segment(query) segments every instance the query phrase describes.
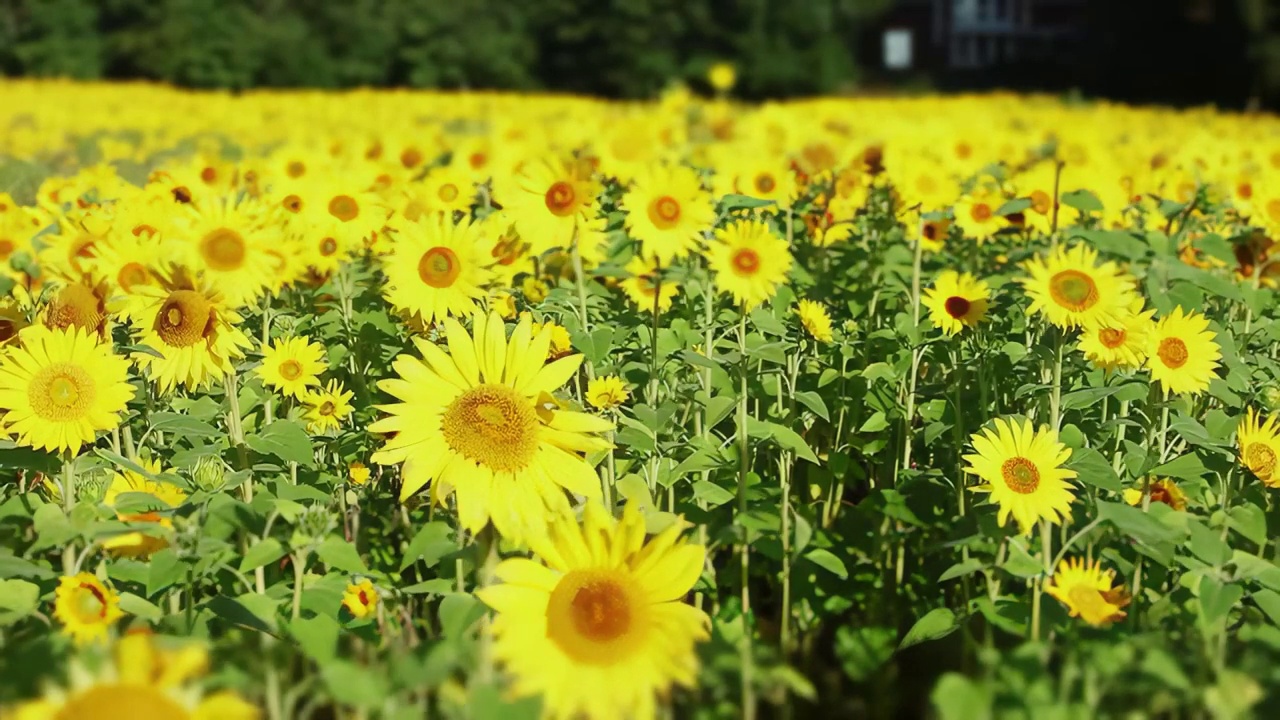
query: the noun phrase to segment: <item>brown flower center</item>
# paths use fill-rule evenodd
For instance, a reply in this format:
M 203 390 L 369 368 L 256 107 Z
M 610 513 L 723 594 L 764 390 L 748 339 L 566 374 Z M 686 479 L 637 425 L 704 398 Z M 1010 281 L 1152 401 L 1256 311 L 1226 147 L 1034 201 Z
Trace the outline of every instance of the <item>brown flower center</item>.
M 428 286 L 439 289 L 451 287 L 460 275 L 461 269 L 461 264 L 458 257 L 454 251 L 445 247 L 433 247 L 422 255 L 418 264 L 418 272 L 421 280 Z
M 1088 275 L 1077 270 L 1064 270 L 1055 274 L 1049 281 L 1049 290 L 1051 298 L 1060 306 L 1072 312 L 1081 312 L 1088 309 L 1097 303 L 1100 299 L 1097 287 L 1093 279 Z
M 1007 487 L 1015 493 L 1024 494 L 1031 494 L 1037 490 L 1040 479 L 1040 474 L 1035 464 L 1026 458 L 1016 456 L 1006 460 L 1001 467 L 1001 475 Z
M 1188 349 L 1184 341 L 1178 338 L 1171 337 L 1161 340 L 1157 350 L 1157 355 L 1165 365 L 1171 369 L 1177 369 L 1185 365 L 1189 357 Z

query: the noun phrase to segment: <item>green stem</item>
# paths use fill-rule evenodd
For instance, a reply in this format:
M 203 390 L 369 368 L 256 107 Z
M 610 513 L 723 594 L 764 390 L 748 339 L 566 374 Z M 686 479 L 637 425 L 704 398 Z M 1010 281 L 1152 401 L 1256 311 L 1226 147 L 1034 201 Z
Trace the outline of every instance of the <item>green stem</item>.
M 76 503 L 75 466 L 75 458 L 68 454 L 63 463 L 63 478 L 61 492 L 64 512 L 69 522 Z M 62 554 L 63 571 L 65 576 L 73 576 L 76 572 L 76 560 L 75 543 L 73 539 L 67 543 Z
M 291 616 L 293 620 L 297 620 L 300 614 L 304 573 L 304 565 L 307 558 L 307 551 L 303 551 L 296 553 L 291 558 L 294 570 L 294 585 L 292 599 L 292 609 Z
M 901 469 L 910 470 L 913 445 L 913 427 L 919 366 L 923 356 L 924 347 L 916 347 L 912 352 L 911 372 L 906 400 L 906 410 L 904 420 L 904 442 Z M 921 314 L 921 275 L 923 247 L 917 238 L 914 244 L 914 254 L 912 278 L 912 306 L 913 328 L 918 328 Z M 892 481 L 897 484 L 896 472 Z
M 741 526 L 742 536 L 740 549 L 741 575 L 741 611 L 743 626 L 743 638 L 740 650 L 742 714 L 743 720 L 754 720 L 757 711 L 754 684 L 754 666 L 751 613 L 749 586 L 749 560 L 750 534 L 746 527 Z M 738 333 L 740 382 L 738 400 L 737 438 L 739 454 L 739 465 L 737 499 L 739 519 L 745 518 L 748 511 L 747 485 L 750 466 L 748 428 L 748 359 L 746 351 L 746 308 L 740 311 Z

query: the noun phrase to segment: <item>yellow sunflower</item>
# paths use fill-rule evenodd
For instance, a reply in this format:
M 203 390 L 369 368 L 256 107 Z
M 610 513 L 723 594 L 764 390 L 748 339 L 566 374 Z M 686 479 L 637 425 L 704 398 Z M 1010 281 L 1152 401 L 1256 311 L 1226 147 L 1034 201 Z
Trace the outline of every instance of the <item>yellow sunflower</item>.
M 531 541 L 537 559 L 513 558 L 500 563 L 494 574 L 503 582 L 477 590 L 477 596 L 495 611 L 492 627 L 495 655 L 512 674 L 517 695 L 541 695 L 545 715 L 552 718 L 647 718 L 655 715 L 656 696 L 665 696 L 673 684 L 694 687 L 698 671 L 696 644 L 710 636 L 707 615 L 683 601 L 702 573 L 706 550 L 681 538 L 683 523 L 677 523 L 646 543 L 645 521 L 633 504 L 628 504 L 619 522 L 597 503 L 588 503 L 581 527 L 571 516 L 554 521 L 547 536 Z
M 554 248 L 569 248 L 576 232 L 582 230 L 590 220 L 597 188 L 590 178 L 585 175 L 577 164 L 556 158 L 526 161 L 509 181 L 495 175 L 495 198 L 502 206 L 513 222 L 521 237 L 531 244 L 533 254 L 537 255 Z
M 476 192 L 475 185 L 471 180 L 467 171 L 455 166 L 442 166 L 432 170 L 418 183 L 410 184 L 406 189 L 407 200 L 404 213 L 408 219 L 414 220 L 413 213 L 420 217 L 432 214 L 443 214 L 452 219 L 454 211 L 468 213 Z
M 1153 380 L 1158 381 L 1167 392 L 1196 394 L 1207 389 L 1221 358 L 1220 346 L 1215 340 L 1216 334 L 1208 328 L 1209 323 L 1206 317 L 1195 312 L 1185 313 L 1179 305 L 1171 314 L 1157 322 L 1149 337 L 1146 367 L 1150 370 Z
M 773 233 L 766 224 L 757 220 L 740 220 L 716 230 L 716 240 L 708 250 L 708 261 L 712 270 L 716 272 L 716 281 L 720 290 L 727 291 L 746 311 L 774 296 L 779 285 L 785 282 L 793 261 L 787 242 Z
M 221 296 L 203 283 L 177 273 L 173 278 L 165 278 L 158 287 L 145 286 L 138 291 L 146 300 L 140 303 L 133 320 L 136 343 L 155 351 L 134 353 L 132 359 L 139 368 L 147 370 L 162 394 L 180 385 L 190 389 L 203 387 L 233 371 L 232 361 L 243 357 L 251 342 L 238 327 L 242 318 L 223 304 Z
M 302 399 L 309 393 L 311 387 L 320 385 L 319 375 L 328 369 L 324 347 L 304 336 L 298 336 L 273 342 L 264 352 L 262 362 L 256 371 L 264 384 L 278 391 L 284 396 Z
M 1265 486 L 1272 488 L 1280 488 L 1280 474 L 1276 474 L 1277 460 L 1280 456 L 1280 418 L 1273 414 L 1264 420 L 1253 408 L 1249 408 L 1237 431 L 1237 439 L 1241 464 L 1248 468 Z
M 947 336 L 954 336 L 966 327 L 975 328 L 984 320 L 989 305 L 990 290 L 987 284 L 968 273 L 958 273 L 952 269 L 940 274 L 932 287 L 925 291 L 921 301 L 929 310 L 931 319 Z
M 629 276 L 620 282 L 619 286 L 630 300 L 639 310 L 652 313 L 654 309 L 656 296 L 658 312 L 662 313 L 670 309 L 673 299 L 680 291 L 679 284 L 672 279 L 661 280 L 660 270 L 652 260 L 647 261 L 637 255 L 629 261 L 626 267 Z
M 323 389 L 306 394 L 303 398 L 306 410 L 307 430 L 313 433 L 337 430 L 345 419 L 353 413 L 353 407 L 350 402 L 355 394 L 345 389 L 339 380 L 330 380 Z
M 1080 335 L 1079 348 L 1089 361 L 1101 369 L 1138 368 L 1146 361 L 1148 346 L 1148 338 L 1154 326 L 1154 310 L 1143 311 L 1144 301 L 1142 297 L 1135 297 L 1128 313 L 1115 325 L 1102 325 L 1087 329 Z
M 19 444 L 56 452 L 64 450 L 76 455 L 84 444 L 94 444 L 96 432 L 118 427 L 127 403 L 134 395 L 134 388 L 128 381 L 128 361 L 114 354 L 111 346 L 79 328 L 52 331 L 36 324 L 22 331 L 19 347 L 10 348 L 0 360 L 0 407 L 8 408 L 4 419 L 7 430 L 17 436 Z
M 227 198 L 219 198 L 201 203 L 200 208 L 190 208 L 191 215 L 183 225 L 173 231 L 186 253 L 183 264 L 200 272 L 220 293 L 228 306 L 238 308 L 249 304 L 262 295 L 271 284 L 273 262 L 267 250 L 278 243 L 282 232 L 279 225 L 270 221 L 266 206 L 254 201 L 235 202 Z
M 124 616 L 119 607 L 119 595 L 91 573 L 81 572 L 76 575 L 61 577 L 55 592 L 54 617 L 62 623 L 62 631 L 78 644 L 85 644 L 106 639 L 109 629 Z
M 126 233 L 112 233 L 109 241 L 98 246 L 96 272 L 107 284 L 109 291 L 107 307 L 125 323 L 130 320 L 138 305 L 137 289 L 145 286 L 158 284 L 154 267 L 156 260 L 164 256 L 164 250 L 155 232 L 141 232 L 137 235 Z
M 379 599 L 378 592 L 369 579 L 363 579 L 356 583 L 348 584 L 342 600 L 342 605 L 355 619 L 363 619 L 373 614 L 376 610 Z
M 797 189 L 794 172 L 782 161 L 756 155 L 752 153 L 744 153 L 741 158 L 731 162 L 726 171 L 733 180 L 732 186 L 728 189 L 735 193 L 761 199 L 772 200 L 781 208 L 789 207 L 797 194 Z
M 697 173 L 692 168 L 676 165 L 654 165 L 640 175 L 621 199 L 621 205 L 627 212 L 626 225 L 631 236 L 640 241 L 640 255 L 655 259 L 663 266 L 668 266 L 676 259 L 687 255 L 697 248 L 703 232 L 711 227 L 715 220 L 715 210 L 709 194 L 703 190 Z
M 357 460 L 350 463 L 348 467 L 348 478 L 351 483 L 358 486 L 362 486 L 368 483 L 371 475 L 371 470 L 363 463 Z
M 550 395 L 576 374 L 584 358 L 574 354 L 546 364 L 551 338 L 549 329 L 533 335 L 531 318 L 523 317 L 508 340 L 505 325 L 497 314 L 476 314 L 472 334 L 451 318 L 444 320 L 448 349 L 415 338 L 422 359 L 402 354 L 393 365 L 398 377 L 379 382 L 379 387 L 399 401 L 379 408 L 390 415 L 368 427 L 371 432 L 389 434 L 384 446 L 372 459 L 383 466 L 403 463 L 401 497 L 404 501 L 430 482 L 432 500 L 440 504 L 453 492 L 460 524 L 470 532 L 478 532 L 491 521 L 500 534 L 516 541 L 545 532 L 547 514 L 569 509 L 565 490 L 590 498 L 601 497 L 598 475 L 581 454 L 607 449 L 610 444 L 596 436 L 613 428 L 610 422 L 588 414 L 558 409 Z
M 398 310 L 405 312 L 425 323 L 436 322 L 446 317 L 471 315 L 477 308 L 476 300 L 486 295 L 485 288 L 493 278 L 490 241 L 482 234 L 483 224 L 466 221 L 455 223 L 451 218 L 437 215 L 401 226 L 395 237 L 390 254 L 385 257 L 383 265 L 387 278 L 384 294 L 388 302 Z
M 817 341 L 823 343 L 830 343 L 833 339 L 833 334 L 831 320 L 826 308 L 818 302 L 805 299 L 799 301 L 796 310 L 796 314 L 806 332 Z
M 1079 558 L 1063 560 L 1045 588 L 1046 592 L 1066 606 L 1071 617 L 1079 617 L 1091 626 L 1104 626 L 1122 619 L 1127 615 L 1122 609 L 1130 603 L 1130 598 L 1123 585 L 1114 586 L 1114 570 L 1103 571 L 1099 561 L 1087 562 Z
M 1172 480 L 1163 478 L 1152 478 L 1149 485 L 1150 503 L 1163 503 L 1175 510 L 1182 511 L 1187 508 L 1187 496 Z M 1123 494 L 1125 502 L 1133 506 L 1138 506 L 1142 504 L 1143 494 L 1141 487 L 1124 489 Z
M 107 334 L 107 310 L 106 299 L 108 291 L 105 283 L 91 284 L 87 280 L 63 284 L 54 294 L 41 313 L 43 324 L 50 329 L 64 329 L 78 327 L 95 336 L 105 338 Z
M 991 239 L 1001 229 L 1005 226 L 1005 218 L 998 216 L 995 212 L 1002 203 L 999 195 L 989 191 L 976 191 L 955 203 L 954 209 L 955 223 L 966 236 L 981 243 Z
M 1135 297 L 1133 281 L 1112 262 L 1097 263 L 1097 251 L 1083 244 L 1068 248 L 1059 245 L 1046 259 L 1034 258 L 1023 265 L 1030 276 L 1018 279 L 1032 300 L 1028 313 L 1040 313 L 1049 322 L 1064 329 L 1101 327 L 1119 327 L 1131 312 L 1130 307 Z
M 224 691 L 206 695 L 194 681 L 207 671 L 209 661 L 206 649 L 195 645 L 173 648 L 163 647 L 150 632 L 131 631 L 113 646 L 113 662 L 93 671 L 78 660 L 73 660 L 70 673 L 71 684 L 64 688 L 50 688 L 42 698 L 22 702 L 11 708 L 13 720 L 118 720 L 122 718 L 141 720 L 259 720 L 261 713 L 236 693 Z
M 613 409 L 625 403 L 629 397 L 629 392 L 621 378 L 615 375 L 596 377 L 588 383 L 586 398 L 587 403 L 598 409 L 605 410 Z
M 1066 480 L 1076 477 L 1076 472 L 1063 467 L 1071 454 L 1071 450 L 1057 440 L 1056 433 L 1046 428 L 1036 432 L 1030 420 L 1016 421 L 995 419 L 994 429 L 988 428 L 970 437 L 974 453 L 962 457 L 968 464 L 964 472 L 979 476 L 985 482 L 973 489 L 979 492 L 988 492 L 999 507 L 998 522 L 1002 527 L 1012 515 L 1022 533 L 1029 534 L 1037 521 L 1043 519 L 1055 524 L 1070 516 L 1070 506 L 1074 498 L 1072 487 Z
M 141 493 L 151 495 L 159 505 L 158 509 L 142 512 L 117 513 L 117 519 L 133 526 L 172 529 L 173 525 L 167 511 L 180 506 L 187 498 L 186 492 L 176 484 L 151 479 L 134 471 L 126 469 L 122 472 L 114 472 L 104 495 L 103 504 L 114 509 L 122 493 Z M 104 540 L 102 544 L 104 548 L 117 554 L 128 556 L 147 556 L 169 545 L 166 539 L 139 531 L 132 531 Z M 141 460 L 141 465 L 153 475 L 162 474 L 162 466 L 158 459 Z

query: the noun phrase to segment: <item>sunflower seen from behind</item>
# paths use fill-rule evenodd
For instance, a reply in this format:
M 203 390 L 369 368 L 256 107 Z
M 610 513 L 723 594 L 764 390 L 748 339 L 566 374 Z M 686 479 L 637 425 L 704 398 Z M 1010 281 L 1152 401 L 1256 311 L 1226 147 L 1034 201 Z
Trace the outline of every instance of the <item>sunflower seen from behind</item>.
M 621 520 L 615 520 L 599 503 L 589 502 L 581 525 L 571 515 L 557 518 L 546 536 L 531 541 L 536 559 L 511 558 L 498 565 L 494 575 L 503 582 L 477 590 L 477 596 L 496 612 L 492 625 L 494 653 L 512 677 L 512 689 L 518 696 L 541 695 L 544 715 L 553 718 L 653 718 L 657 696 L 666 696 L 673 684 L 692 688 L 697 682 L 698 664 L 696 645 L 709 637 L 709 618 L 684 600 L 702 573 L 706 550 L 683 539 L 683 522 L 677 522 L 646 543 L 645 520 L 633 504 L 628 504 Z
M 109 631 L 124 615 L 119 606 L 119 595 L 90 572 L 80 572 L 75 575 L 61 577 L 55 592 L 53 615 L 62 625 L 62 632 L 79 645 L 97 642 L 105 640 Z
M 421 339 L 414 339 L 422 358 L 401 354 L 392 365 L 397 377 L 381 381 L 379 387 L 398 401 L 378 408 L 389 415 L 369 426 L 369 431 L 389 435 L 372 461 L 385 465 L 402 464 L 401 501 L 430 484 L 430 499 L 439 504 L 453 494 L 460 525 L 475 534 L 491 522 L 499 533 L 515 542 L 545 532 L 547 516 L 569 509 L 566 491 L 597 500 L 602 495 L 598 475 L 583 455 L 611 447 L 599 435 L 611 429 L 613 423 L 589 414 L 562 409 L 551 395 L 577 373 L 584 356 L 573 354 L 547 363 L 553 335 L 548 327 L 534 335 L 532 318 L 523 316 L 508 339 L 505 324 L 496 313 L 476 315 L 471 333 L 450 317 L 445 320 L 446 349 Z
M 1099 263 L 1097 252 L 1083 243 L 1069 248 L 1060 245 L 1045 258 L 1036 257 L 1023 264 L 1028 276 L 1019 279 L 1032 302 L 1027 312 L 1040 314 L 1053 325 L 1066 329 L 1120 326 L 1131 312 L 1130 307 L 1134 299 L 1133 281 L 1111 261 Z
M 1044 591 L 1065 605 L 1071 617 L 1077 617 L 1092 626 L 1105 626 L 1123 619 L 1126 615 L 1123 609 L 1130 604 L 1130 598 L 1124 586 L 1114 584 L 1114 571 L 1102 569 L 1099 561 L 1088 562 L 1080 558 L 1062 560 L 1046 587 Z
M 383 267 L 388 279 L 383 291 L 386 299 L 394 308 L 424 323 L 432 323 L 451 316 L 467 316 L 476 312 L 478 299 L 486 295 L 486 287 L 493 280 L 491 242 L 483 236 L 483 224 L 464 221 L 458 223 L 443 215 L 429 215 L 414 223 L 398 224 L 391 251 L 384 259 Z
M 976 328 L 985 318 L 990 300 L 990 290 L 986 282 L 968 273 L 959 273 L 953 270 L 947 270 L 940 274 L 932 287 L 925 291 L 921 301 L 929 311 L 932 322 L 948 336 L 954 336 L 966 328 Z
M 1073 488 L 1068 482 L 1077 473 L 1064 467 L 1072 451 L 1061 443 L 1054 432 L 1047 428 L 1037 431 L 1029 420 L 1009 420 L 997 418 L 992 426 L 970 436 L 973 453 L 962 456 L 968 464 L 964 471 L 979 477 L 983 482 L 972 490 L 988 493 L 999 508 L 998 522 L 1003 527 L 1011 516 L 1023 534 L 1029 534 L 1038 521 L 1043 520 L 1055 525 L 1070 516 L 1070 506 L 1074 499 Z
M 748 311 L 776 294 L 779 285 L 785 282 L 793 262 L 786 240 L 774 234 L 766 224 L 757 220 L 739 220 L 716 230 L 716 238 L 707 251 L 708 264 L 716 274 L 716 284 L 721 291 L 729 293 L 738 304 Z
M 19 345 L 8 349 L 0 360 L 0 407 L 8 408 L 4 420 L 7 430 L 16 437 L 19 444 L 50 451 L 78 454 L 83 445 L 93 445 L 97 432 L 117 428 L 128 401 L 134 397 L 135 389 L 128 381 L 128 361 L 114 354 L 110 344 L 78 327 L 54 331 L 34 324 L 21 332 Z
M 697 248 L 704 231 L 710 228 L 715 220 L 715 211 L 709 194 L 703 190 L 697 172 L 687 166 L 654 164 L 640 175 L 622 197 L 621 204 L 627 213 L 626 224 L 629 234 L 640 242 L 640 254 L 666 267 L 678 258 L 686 256 Z
M 1280 474 L 1276 473 L 1278 460 L 1280 456 L 1280 419 L 1274 413 L 1265 419 L 1252 408 L 1248 408 L 1237 430 L 1237 441 L 1240 462 L 1266 486 L 1270 488 L 1280 488 Z
M 319 375 L 327 369 L 324 347 L 304 336 L 275 340 L 263 353 L 262 363 L 256 371 L 264 384 L 285 396 L 300 399 L 311 392 L 310 388 L 320 385 Z
M 1146 365 L 1154 381 L 1159 382 L 1167 393 L 1180 394 L 1196 394 L 1207 390 L 1222 356 L 1215 332 L 1209 330 L 1209 321 L 1205 316 L 1195 312 L 1184 312 L 1181 306 L 1176 306 L 1172 313 L 1158 321 L 1149 335 Z

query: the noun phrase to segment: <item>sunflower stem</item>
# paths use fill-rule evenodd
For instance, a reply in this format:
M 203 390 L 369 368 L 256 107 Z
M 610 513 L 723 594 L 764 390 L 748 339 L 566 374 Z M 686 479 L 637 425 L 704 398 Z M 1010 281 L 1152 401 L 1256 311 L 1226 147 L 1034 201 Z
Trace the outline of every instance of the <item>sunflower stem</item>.
M 744 306 L 740 311 L 738 331 L 740 383 L 738 401 L 737 439 L 739 454 L 739 466 L 737 496 L 739 526 L 742 533 L 740 549 L 741 575 L 741 613 L 743 625 L 743 638 L 740 650 L 742 714 L 743 720 L 753 720 L 756 716 L 756 702 L 754 686 L 754 667 L 750 597 L 749 590 L 749 560 L 750 534 L 748 529 L 741 523 L 748 511 L 747 483 L 750 464 L 748 434 L 748 358 L 746 348 L 746 310 Z
M 911 372 L 906 400 L 906 410 L 904 420 L 904 444 L 901 468 L 908 471 L 911 467 L 911 462 L 913 439 L 913 424 L 919 368 L 924 352 L 924 347 L 915 347 L 912 352 Z M 912 277 L 912 306 L 913 328 L 919 327 L 921 308 L 921 275 L 923 247 L 918 238 L 914 242 L 914 253 Z M 895 472 L 893 481 L 896 486 L 897 478 Z
M 590 331 L 584 268 L 580 251 L 578 237 L 578 232 L 576 226 L 570 244 L 572 266 L 575 277 L 575 285 L 577 293 L 580 329 L 585 334 L 589 335 Z M 594 369 L 591 360 L 587 359 L 584 364 L 588 380 L 594 379 Z
M 291 558 L 294 572 L 294 583 L 292 601 L 291 616 L 294 621 L 300 617 L 304 570 L 304 566 L 307 556 L 307 551 L 304 550 L 294 554 Z
M 1052 378 L 1052 386 L 1050 400 L 1050 417 L 1055 438 L 1061 428 L 1062 418 L 1061 401 L 1063 359 L 1063 350 L 1065 335 L 1065 331 L 1057 331 L 1055 339 L 1055 357 Z
M 63 463 L 62 500 L 64 512 L 69 520 L 76 504 L 75 479 L 75 458 L 68 453 Z M 63 574 L 67 576 L 75 575 L 77 565 L 74 539 L 66 544 L 62 554 Z

